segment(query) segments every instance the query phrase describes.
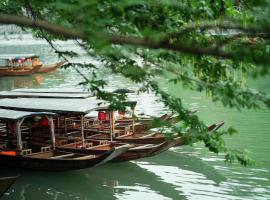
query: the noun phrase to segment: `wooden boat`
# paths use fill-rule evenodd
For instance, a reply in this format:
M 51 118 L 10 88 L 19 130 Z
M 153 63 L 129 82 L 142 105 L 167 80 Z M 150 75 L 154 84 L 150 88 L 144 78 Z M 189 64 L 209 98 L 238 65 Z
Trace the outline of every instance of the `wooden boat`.
M 0 55 L 0 75 L 9 76 L 17 76 L 30 75 L 34 73 L 45 73 L 50 72 L 56 69 L 65 63 L 65 61 L 61 61 L 57 63 L 48 65 L 42 65 L 40 61 L 39 57 L 34 54 L 7 54 L 5 55 Z
M 179 145 L 181 145 L 181 139 L 179 138 L 175 138 L 174 140 L 170 141 L 165 141 L 161 143 L 157 144 L 149 144 L 139 145 L 135 145 L 135 147 L 129 149 L 127 152 L 112 160 L 112 162 L 120 162 L 138 159 L 146 157 L 151 157 L 159 154 L 167 150 L 172 147 Z
M 114 150 L 107 151 L 107 152 L 99 156 L 95 155 L 83 154 L 61 151 L 53 150 L 46 152 L 33 153 L 30 155 L 25 155 L 21 156 L 16 154 L 11 155 L 5 155 L 8 154 L 12 154 L 13 151 L 5 151 L 0 154 L 0 164 L 5 166 L 14 167 L 24 168 L 37 170 L 56 171 L 73 170 L 93 167 L 97 165 L 108 157 Z
M 54 112 L 60 115 L 64 115 L 63 120 L 57 120 L 57 131 L 62 134 L 79 137 L 83 140 L 87 135 L 87 139 L 106 140 L 113 140 L 120 141 L 125 143 L 150 144 L 158 144 L 165 141 L 165 138 L 163 134 L 150 131 L 142 132 L 137 133 L 133 131 L 133 125 L 129 126 L 117 127 L 111 122 L 115 120 L 109 120 L 110 122 L 106 122 L 102 123 L 98 122 L 97 126 L 95 125 L 95 121 L 86 120 L 84 116 L 91 111 L 95 111 L 106 110 L 107 108 L 105 105 L 103 109 L 99 104 L 103 102 L 94 98 L 84 99 L 46 99 L 36 98 L 27 99 L 21 98 L 19 99 L 0 99 L 0 107 L 9 109 L 13 109 L 26 110 Z M 209 131 L 215 128 L 218 124 L 214 124 L 209 127 Z M 75 116 L 75 119 L 73 119 L 68 122 L 68 116 Z M 101 129 L 96 127 L 103 127 Z
M 129 132 L 124 132 L 124 134 L 117 136 L 117 133 L 113 139 L 113 140 L 125 143 L 138 144 L 158 144 L 163 142 L 166 141 L 164 134 L 152 131 L 148 131 L 146 132 L 135 133 Z M 103 140 L 110 140 L 110 135 L 107 133 L 99 133 L 91 135 L 91 132 L 89 132 L 87 137 L 88 139 Z M 224 123 L 224 121 L 220 121 L 220 122 L 215 123 L 208 126 L 208 130 L 209 132 L 218 130 Z
M 41 64 L 39 61 L 38 57 L 33 54 L 16 54 L 18 55 L 12 54 L 7 54 L 5 55 L 0 55 L 0 74 L 6 76 L 22 76 L 31 75 L 36 72 L 41 68 Z
M 134 120 L 133 117 L 124 117 L 121 119 L 116 120 L 115 124 L 115 128 L 123 126 L 132 125 L 133 127 L 134 132 L 138 133 L 147 131 L 153 128 L 157 128 L 161 126 L 165 123 L 176 123 L 180 121 L 177 118 L 173 113 L 169 114 L 166 113 L 159 117 L 147 116 L 149 117 L 143 116 L 134 116 Z M 190 110 L 189 113 L 191 115 L 198 111 L 196 110 Z M 158 122 L 160 123 L 155 123 Z
M 171 141 L 164 141 L 158 144 L 132 144 L 132 147 L 130 147 L 127 151 L 123 153 L 111 160 L 111 162 L 120 162 L 133 160 L 156 155 L 165 151 L 174 146 L 179 145 L 181 144 L 181 140 L 180 138 L 176 138 Z M 118 149 L 116 148 L 127 145 L 131 146 L 128 144 L 119 142 L 113 142 L 101 140 L 86 140 L 88 144 L 92 144 L 88 146 L 90 147 L 84 148 L 79 148 L 83 145 L 82 144 L 81 142 L 76 142 L 67 144 L 57 147 L 57 149 L 64 150 L 66 150 L 78 153 L 82 153 L 99 152 L 99 153 L 107 151 L 113 148 Z
M 31 68 L 15 67 L 4 67 L 6 68 L 1 67 L 0 70 L 0 74 L 4 76 L 24 76 L 31 75 L 35 73 L 40 69 L 42 65 L 37 65 Z
M 5 192 L 14 184 L 18 177 L 19 176 L 14 176 L 10 177 L 0 177 L 0 197 L 2 197 Z
M 110 160 L 106 160 L 114 151 L 114 149 L 99 154 L 95 153 L 91 154 L 76 153 L 67 151 L 62 151 L 55 149 L 56 144 L 53 119 L 55 115 L 54 113 L 44 112 L 29 112 L 12 110 L 0 109 L 0 118 L 1 122 L 0 133 L 1 137 L 0 154 L 0 165 L 3 166 L 18 167 L 39 170 L 51 170 L 56 171 L 80 169 L 92 167 Z M 36 116 L 48 119 L 48 124 L 50 129 L 52 145 L 48 146 L 38 147 L 30 143 L 26 142 L 31 136 L 21 124 L 31 122 Z
M 39 73 L 46 73 L 51 72 L 55 70 L 59 67 L 63 65 L 63 64 L 67 62 L 65 61 L 61 61 L 53 64 L 46 65 L 42 65 L 42 67 L 36 72 Z

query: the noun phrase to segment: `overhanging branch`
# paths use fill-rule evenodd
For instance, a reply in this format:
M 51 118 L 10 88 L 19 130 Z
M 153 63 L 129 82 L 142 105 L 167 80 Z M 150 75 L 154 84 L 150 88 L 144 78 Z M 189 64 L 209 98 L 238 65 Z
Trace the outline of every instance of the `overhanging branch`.
M 235 58 L 234 54 L 227 52 L 221 50 L 216 48 L 205 48 L 188 45 L 179 42 L 177 43 L 170 43 L 169 41 L 163 40 L 157 42 L 155 41 L 143 38 L 127 36 L 117 35 L 111 35 L 99 33 L 94 33 L 94 35 L 92 36 L 105 40 L 112 44 L 126 45 L 130 45 L 140 47 L 144 47 L 154 49 L 163 49 L 175 51 L 195 55 L 205 55 L 217 57 L 227 59 L 233 59 Z M 79 30 L 72 28 L 68 28 L 58 25 L 49 23 L 46 21 L 38 19 L 34 20 L 24 16 L 13 15 L 5 14 L 0 13 L 0 23 L 7 24 L 15 24 L 21 26 L 33 28 L 38 28 L 46 31 L 50 33 L 63 36 L 67 38 L 74 39 L 81 39 L 86 40 L 91 37 L 91 36 Z

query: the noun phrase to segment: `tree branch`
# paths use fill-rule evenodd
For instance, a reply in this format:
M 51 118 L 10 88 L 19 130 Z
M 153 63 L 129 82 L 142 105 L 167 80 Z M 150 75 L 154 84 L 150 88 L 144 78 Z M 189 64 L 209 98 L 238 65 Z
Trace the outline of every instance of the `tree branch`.
M 92 36 L 103 39 L 107 40 L 109 43 L 114 44 L 125 45 L 123 44 L 154 49 L 165 49 L 195 55 L 207 55 L 221 58 L 226 59 L 236 59 L 233 53 L 226 52 L 216 48 L 205 48 L 188 45 L 179 42 L 177 43 L 170 43 L 169 41 L 163 40 L 158 42 L 143 38 L 133 37 L 129 36 L 115 35 L 111 35 L 99 33 L 93 33 Z M 0 14 L 0 23 L 7 24 L 15 24 L 20 26 L 24 26 L 32 28 L 37 28 L 42 29 L 50 33 L 63 36 L 67 38 L 76 39 L 81 39 L 86 40 L 91 37 L 91 36 L 79 30 L 72 28 L 68 28 L 58 25 L 49 23 L 43 20 L 36 19 L 34 20 L 24 16 L 11 15 L 7 14 Z M 215 25 L 206 25 L 204 26 L 210 28 Z M 220 27 L 227 28 L 231 28 L 226 25 L 222 26 Z M 191 26 L 190 29 L 196 28 Z

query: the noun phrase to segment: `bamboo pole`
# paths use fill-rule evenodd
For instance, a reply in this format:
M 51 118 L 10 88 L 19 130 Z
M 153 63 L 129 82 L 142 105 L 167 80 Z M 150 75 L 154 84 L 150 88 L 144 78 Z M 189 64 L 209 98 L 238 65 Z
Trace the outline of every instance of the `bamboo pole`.
M 81 118 L 80 120 L 81 124 L 81 129 L 82 143 L 83 148 L 84 146 L 85 141 L 84 134 L 84 115 L 81 115 L 80 119 Z
M 111 141 L 113 141 L 114 131 L 114 113 L 112 110 L 110 113 L 110 131 Z
M 60 134 L 60 117 L 58 115 L 57 120 L 57 126 L 58 134 Z
M 8 122 L 4 123 L 6 124 L 6 132 L 9 138 L 9 123 Z
M 135 132 L 135 110 L 136 109 L 132 108 L 132 129 L 133 135 Z
M 23 146 L 22 142 L 21 129 L 21 125 L 24 119 L 20 120 L 22 121 L 17 121 L 16 124 L 16 128 L 17 142 L 17 148 L 19 151 L 20 156 L 22 154 Z
M 55 133 L 53 119 L 52 117 L 49 117 L 49 122 L 50 128 L 51 136 L 53 147 L 54 151 L 55 149 L 56 144 Z
M 67 128 L 66 117 L 64 115 L 64 131 L 66 135 L 67 133 Z

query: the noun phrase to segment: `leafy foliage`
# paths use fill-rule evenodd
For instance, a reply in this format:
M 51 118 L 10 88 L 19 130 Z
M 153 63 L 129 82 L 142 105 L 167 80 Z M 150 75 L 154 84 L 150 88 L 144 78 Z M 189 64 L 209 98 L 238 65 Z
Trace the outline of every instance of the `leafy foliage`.
M 253 163 L 243 152 L 236 150 L 230 150 L 226 146 L 222 136 L 226 134 L 231 135 L 236 131 L 231 128 L 225 131 L 214 134 L 209 133 L 206 126 L 199 119 L 196 115 L 189 115 L 188 110 L 184 108 L 181 99 L 173 97 L 162 89 L 157 82 L 157 78 L 169 73 L 170 77 L 169 82 L 180 83 L 193 90 L 203 91 L 212 96 L 212 100 L 221 102 L 224 106 L 235 107 L 240 110 L 244 108 L 258 108 L 263 105 L 270 106 L 270 99 L 268 95 L 262 92 L 249 88 L 243 80 L 251 76 L 256 77 L 269 74 L 270 52 L 269 36 L 270 2 L 265 0 L 255 1 L 204 0 L 200 1 L 188 0 L 179 1 L 175 0 L 131 0 L 127 1 L 97 0 L 48 0 L 44 1 L 28 0 L 3 0 L 0 5 L 0 12 L 6 14 L 22 15 L 34 20 L 39 19 L 61 27 L 79 30 L 84 34 L 78 42 L 91 56 L 98 60 L 112 72 L 128 78 L 135 82 L 140 83 L 141 91 L 150 90 L 154 92 L 168 108 L 177 114 L 182 123 L 181 125 L 166 124 L 166 133 L 176 133 L 183 138 L 185 144 L 189 144 L 199 141 L 203 141 L 208 149 L 216 153 L 225 152 L 227 161 L 232 162 L 236 160 L 245 166 Z M 124 107 L 125 95 L 105 92 L 103 89 L 107 83 L 95 75 L 99 67 L 91 64 L 84 64 L 70 63 L 64 67 L 73 67 L 79 72 L 78 66 L 90 69 L 92 73 L 91 77 L 84 76 L 84 80 L 81 84 L 85 85 L 100 98 L 110 101 L 113 109 Z M 70 51 L 62 52 L 54 48 L 52 41 L 56 39 L 66 39 L 67 33 L 55 35 L 45 29 L 31 25 L 36 36 L 46 39 L 60 56 L 64 56 L 66 60 L 77 55 Z M 183 127 L 189 130 L 184 132 Z

